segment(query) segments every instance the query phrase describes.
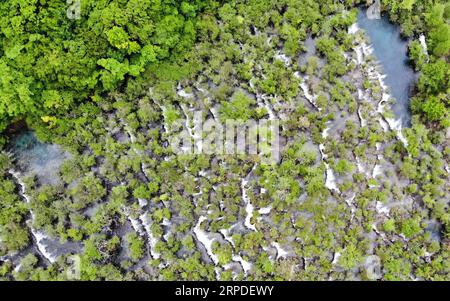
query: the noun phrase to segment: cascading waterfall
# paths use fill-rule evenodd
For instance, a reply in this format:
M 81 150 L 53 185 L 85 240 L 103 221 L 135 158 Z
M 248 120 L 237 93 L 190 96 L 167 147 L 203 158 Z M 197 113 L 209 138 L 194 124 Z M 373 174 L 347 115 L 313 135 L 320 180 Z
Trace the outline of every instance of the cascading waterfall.
M 30 229 L 31 234 L 36 242 L 36 245 L 39 251 L 45 259 L 47 259 L 50 263 L 54 263 L 56 261 L 57 257 L 47 250 L 47 248 L 42 241 L 50 238 L 43 232 L 37 230 L 33 228 L 33 224 L 35 219 L 35 215 L 31 208 L 29 209 L 31 218 L 28 220 L 26 222 Z M 20 193 L 19 191 L 20 196 L 24 199 L 29 206 L 31 202 L 31 197 L 26 194 L 26 186 L 21 177 L 20 173 L 12 169 L 8 171 L 15 180 L 20 187 Z

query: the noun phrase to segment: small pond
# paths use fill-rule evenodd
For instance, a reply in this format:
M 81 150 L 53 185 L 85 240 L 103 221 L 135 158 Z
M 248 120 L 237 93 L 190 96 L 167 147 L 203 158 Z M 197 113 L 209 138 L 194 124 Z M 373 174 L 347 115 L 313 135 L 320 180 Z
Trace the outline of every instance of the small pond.
M 369 19 L 366 13 L 366 10 L 360 9 L 357 22 L 358 26 L 366 32 L 369 37 L 374 50 L 373 54 L 380 63 L 386 76 L 385 81 L 386 85 L 390 88 L 391 95 L 397 102 L 391 107 L 397 119 L 401 119 L 403 127 L 410 127 L 411 115 L 409 105 L 409 99 L 417 78 L 417 75 L 408 63 L 409 59 L 407 53 L 408 41 L 402 38 L 400 34 L 400 27 L 390 22 L 387 16 L 383 14 L 380 19 Z

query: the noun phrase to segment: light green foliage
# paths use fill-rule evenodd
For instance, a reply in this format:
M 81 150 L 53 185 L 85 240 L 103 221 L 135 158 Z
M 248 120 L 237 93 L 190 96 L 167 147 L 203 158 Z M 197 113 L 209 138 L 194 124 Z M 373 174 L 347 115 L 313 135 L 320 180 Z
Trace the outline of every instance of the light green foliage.
M 221 114 L 223 115 L 224 120 L 228 119 L 239 120 L 239 119 L 245 121 L 249 119 L 252 115 L 251 105 L 255 104 L 255 100 L 251 98 L 243 91 L 239 91 L 235 93 L 230 101 L 224 103 L 221 110 Z
M 421 227 L 419 221 L 416 219 L 408 219 L 403 221 L 401 227 L 401 231 L 406 237 L 410 238 L 417 234 L 421 231 Z
M 387 232 L 391 232 L 395 231 L 396 227 L 395 226 L 395 220 L 391 219 L 387 220 L 383 225 L 383 230 Z
M 431 47 L 434 55 L 439 56 L 448 55 L 450 50 L 450 26 L 448 23 L 448 19 L 445 19 L 444 16 L 445 4 L 437 4 L 432 7 L 430 12 L 426 15 L 426 19 L 427 25 L 430 31 Z
M 144 243 L 142 239 L 135 233 L 131 233 L 126 236 L 126 241 L 127 239 L 130 254 L 130 258 L 134 260 L 138 260 L 141 259 L 144 254 Z
M 422 46 L 418 40 L 413 40 L 409 45 L 409 55 L 410 59 L 414 62 L 416 70 L 420 70 L 424 65 L 426 61 L 426 57 L 427 55 L 424 51 L 424 50 Z
M 0 183 L 0 241 L 2 242 L 0 245 L 0 254 L 5 254 L 20 251 L 29 244 L 29 233 L 25 226 L 25 218 L 28 212 L 27 206 L 19 197 L 16 192 L 16 188 L 14 182 L 5 178 L 7 174 L 8 166 L 10 163 L 8 157 L 0 153 L 0 170 L 1 176 Z
M 350 244 L 343 250 L 341 255 L 338 260 L 339 265 L 346 269 L 351 269 L 358 265 L 362 260 L 362 256 L 361 252 L 355 245 L 351 244 Z
M 353 172 L 353 171 L 355 168 L 355 166 L 351 163 L 348 161 L 344 159 L 338 160 L 334 167 L 335 171 L 340 174 L 345 174 Z

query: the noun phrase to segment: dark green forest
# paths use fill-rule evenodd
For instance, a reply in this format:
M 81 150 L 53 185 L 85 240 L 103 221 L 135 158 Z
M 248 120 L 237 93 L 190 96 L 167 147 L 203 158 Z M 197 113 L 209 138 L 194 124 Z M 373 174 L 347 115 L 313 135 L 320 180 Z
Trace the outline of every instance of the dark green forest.
M 167 61 L 175 61 L 193 46 L 197 36 L 198 16 L 203 10 L 216 8 L 221 4 L 207 1 L 83 1 L 81 3 L 81 15 L 79 19 L 71 19 L 67 17 L 68 4 L 64 1 L 3 1 L 0 5 L 1 34 L 0 45 L 0 62 L 2 78 L 1 87 L 1 129 L 17 118 L 34 118 L 39 117 L 48 122 L 57 116 L 66 113 L 81 103 L 95 101 L 105 93 L 120 89 L 131 79 L 139 78 L 148 67 Z

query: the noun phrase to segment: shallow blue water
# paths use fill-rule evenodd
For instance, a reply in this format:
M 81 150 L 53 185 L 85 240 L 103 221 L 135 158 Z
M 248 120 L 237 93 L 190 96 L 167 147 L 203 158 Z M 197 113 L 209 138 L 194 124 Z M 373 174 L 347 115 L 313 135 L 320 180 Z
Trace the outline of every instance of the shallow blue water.
M 390 22 L 385 15 L 380 19 L 371 20 L 367 18 L 365 10 L 360 9 L 358 17 L 358 26 L 366 32 L 369 37 L 374 49 L 374 55 L 379 61 L 383 68 L 384 72 L 387 76 L 385 80 L 386 85 L 390 88 L 391 95 L 395 98 L 396 102 L 392 107 L 397 119 L 401 119 L 404 127 L 410 126 L 411 116 L 409 105 L 409 100 L 411 92 L 416 80 L 416 74 L 408 64 L 407 48 L 408 42 L 400 37 L 400 27 Z
M 43 143 L 38 140 L 33 132 L 29 130 L 25 130 L 16 136 L 11 142 L 11 150 L 16 160 L 16 165 L 20 171 L 27 175 L 30 174 L 35 174 L 40 182 L 44 184 L 56 184 L 58 181 L 58 169 L 62 162 L 67 158 L 68 154 L 63 151 L 61 147 L 55 145 Z

